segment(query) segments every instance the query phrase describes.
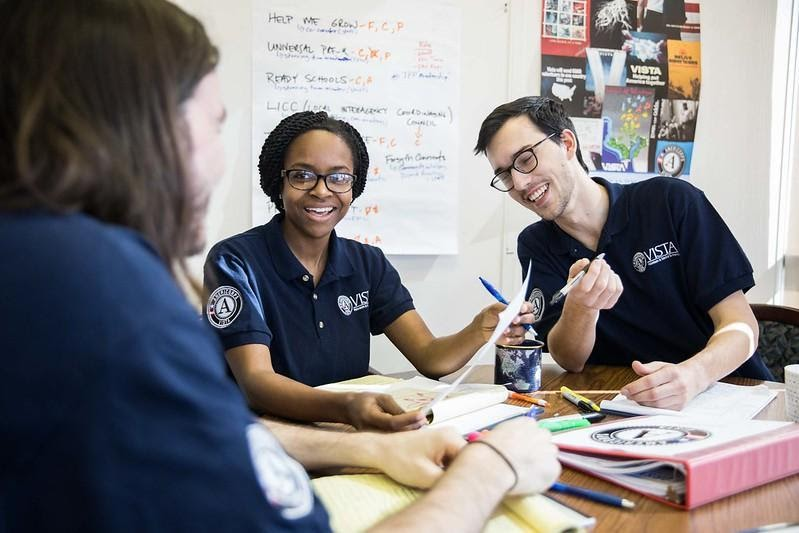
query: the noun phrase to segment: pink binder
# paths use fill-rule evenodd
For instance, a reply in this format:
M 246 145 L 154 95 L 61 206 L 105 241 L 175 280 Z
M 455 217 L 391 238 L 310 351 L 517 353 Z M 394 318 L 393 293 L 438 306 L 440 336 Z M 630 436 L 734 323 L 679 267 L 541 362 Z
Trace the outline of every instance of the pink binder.
M 562 452 L 571 452 L 592 460 L 599 458 L 654 460 L 684 465 L 684 493 L 671 492 L 664 495 L 657 495 L 630 485 L 625 477 L 599 472 L 597 468 L 582 463 L 581 459 L 561 454 L 561 462 L 565 465 L 640 493 L 648 497 L 679 508 L 690 509 L 783 478 L 799 473 L 799 424 L 789 424 L 778 427 L 768 426 L 769 421 L 736 421 L 735 424 L 753 427 L 760 425 L 767 428 L 744 437 L 713 444 L 711 430 L 705 448 L 699 443 L 701 430 L 681 437 L 695 449 L 682 453 L 673 451 L 677 446 L 671 446 L 671 453 L 659 453 L 657 441 L 639 446 L 639 452 L 625 442 L 625 436 L 630 440 L 638 434 L 651 439 L 659 438 L 656 429 L 654 435 L 645 435 L 648 428 L 656 418 L 662 430 L 660 436 L 669 435 L 669 428 L 663 424 L 664 417 L 638 417 L 593 426 L 558 435 L 553 439 Z M 699 427 L 696 422 L 686 422 L 677 417 L 667 417 L 675 429 L 670 437 L 676 438 L 685 427 Z

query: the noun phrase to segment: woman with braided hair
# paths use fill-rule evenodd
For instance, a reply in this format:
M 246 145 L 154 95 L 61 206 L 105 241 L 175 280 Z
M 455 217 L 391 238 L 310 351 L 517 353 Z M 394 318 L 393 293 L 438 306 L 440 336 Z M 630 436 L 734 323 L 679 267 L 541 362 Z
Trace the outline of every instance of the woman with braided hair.
M 345 422 L 359 428 L 398 430 L 417 428 L 425 422 L 420 411 L 405 413 L 388 394 L 335 393 L 313 389 L 318 385 L 364 376 L 369 369 L 370 335 L 384 334 L 420 372 L 433 378 L 448 374 L 462 367 L 491 334 L 505 305 L 495 304 L 482 310 L 464 329 L 453 335 L 435 338 L 415 309 L 411 296 L 380 249 L 337 236 L 334 228 L 365 188 L 369 159 L 362 137 L 349 123 L 329 117 L 326 113 L 300 112 L 283 119 L 266 139 L 258 162 L 262 188 L 279 211 L 268 223 L 220 242 L 209 253 L 205 267 L 205 285 L 210 295 L 205 310 L 206 318 L 220 335 L 231 370 L 254 412 L 299 420 Z M 521 343 L 525 331 L 522 324 L 534 320 L 527 306 L 498 341 L 502 343 Z

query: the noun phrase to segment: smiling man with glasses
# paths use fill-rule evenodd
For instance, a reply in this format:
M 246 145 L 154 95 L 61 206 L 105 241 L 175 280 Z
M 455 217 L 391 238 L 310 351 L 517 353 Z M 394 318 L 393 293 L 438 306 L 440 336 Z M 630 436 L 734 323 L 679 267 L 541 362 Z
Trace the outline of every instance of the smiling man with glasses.
M 681 179 L 658 177 L 625 186 L 589 176 L 574 126 L 560 104 L 545 97 L 524 97 L 498 107 L 483 121 L 474 153 L 484 153 L 494 169 L 490 184 L 543 219 L 528 226 L 518 237 L 518 254 L 523 272 L 532 261 L 532 281 L 528 297 L 536 312 L 537 327 L 554 359 L 567 370 L 578 372 L 587 364 L 630 365 L 641 378 L 627 385 L 621 392 L 642 404 L 677 410 L 715 381 L 731 374 L 759 379 L 774 379 L 756 352 L 758 327 L 743 293 L 754 285 L 751 265 L 728 228 L 701 191 Z M 554 294 L 583 269 L 588 269 L 561 304 L 547 305 Z

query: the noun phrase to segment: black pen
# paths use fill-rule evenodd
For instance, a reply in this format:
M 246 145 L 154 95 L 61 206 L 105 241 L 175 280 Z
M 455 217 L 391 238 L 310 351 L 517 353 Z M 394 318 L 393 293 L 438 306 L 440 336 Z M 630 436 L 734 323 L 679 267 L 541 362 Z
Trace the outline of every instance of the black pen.
M 600 407 L 600 413 L 607 415 L 622 417 L 631 417 L 642 416 L 640 415 L 622 411 L 618 411 L 613 409 L 611 409 Z
M 578 283 L 587 272 L 591 263 L 589 262 L 572 280 L 567 282 L 565 286 L 555 293 L 550 300 L 550 305 L 553 305 L 557 303 L 571 291 L 574 286 Z M 604 258 L 605 254 L 604 252 L 596 256 L 593 260 L 598 260 Z

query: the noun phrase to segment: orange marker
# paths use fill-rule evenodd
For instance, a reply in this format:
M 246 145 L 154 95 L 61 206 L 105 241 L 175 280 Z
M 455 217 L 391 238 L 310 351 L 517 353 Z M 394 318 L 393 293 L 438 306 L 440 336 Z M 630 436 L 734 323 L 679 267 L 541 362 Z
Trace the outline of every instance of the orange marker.
M 548 402 L 544 400 L 527 396 L 527 395 L 515 392 L 509 392 L 509 398 L 537 405 L 544 407 L 548 407 Z

